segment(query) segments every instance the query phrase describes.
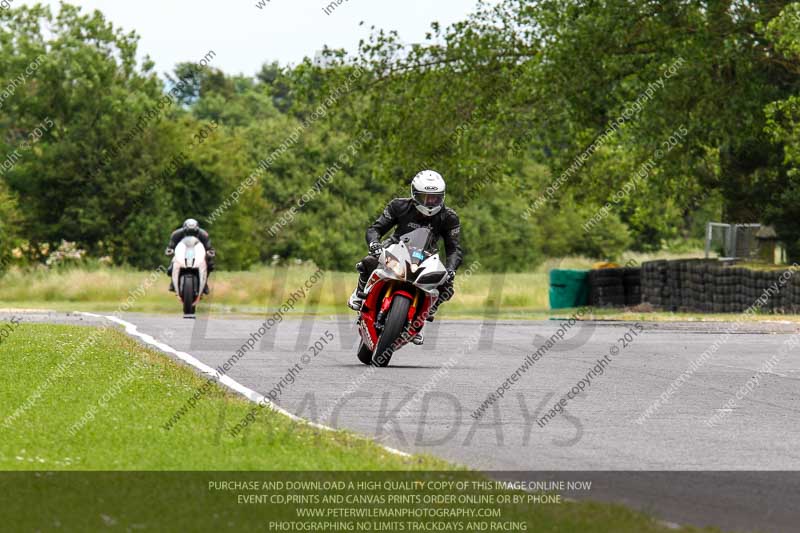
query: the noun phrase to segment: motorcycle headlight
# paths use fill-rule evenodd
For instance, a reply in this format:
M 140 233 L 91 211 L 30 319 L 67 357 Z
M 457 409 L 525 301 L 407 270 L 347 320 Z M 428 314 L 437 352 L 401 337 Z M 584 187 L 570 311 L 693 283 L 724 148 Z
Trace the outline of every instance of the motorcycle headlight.
M 387 254 L 386 259 L 386 265 L 387 269 L 391 271 L 399 278 L 405 278 L 405 270 L 404 265 L 399 262 L 396 258 L 392 256 Z

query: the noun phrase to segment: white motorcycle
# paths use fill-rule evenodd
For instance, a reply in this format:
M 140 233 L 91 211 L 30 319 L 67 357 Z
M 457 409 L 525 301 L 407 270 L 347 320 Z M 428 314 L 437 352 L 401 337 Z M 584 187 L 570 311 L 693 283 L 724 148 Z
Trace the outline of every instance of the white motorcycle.
M 196 237 L 188 236 L 181 241 L 170 255 L 173 255 L 172 264 L 172 279 L 177 297 L 182 303 L 185 318 L 194 318 L 196 306 L 201 298 L 208 278 L 208 271 L 206 255 L 214 256 L 213 250 L 208 252 L 200 240 Z
M 361 338 L 357 355 L 363 364 L 383 367 L 388 366 L 394 352 L 411 341 L 423 328 L 431 307 L 440 298 L 439 288 L 447 279 L 447 270 L 440 260 L 438 253 L 432 253 L 433 244 L 431 231 L 426 228 L 420 228 L 400 237 L 399 242 L 384 249 L 379 259 L 379 266 L 372 274 L 365 288 L 365 299 L 360 311 L 358 325 Z

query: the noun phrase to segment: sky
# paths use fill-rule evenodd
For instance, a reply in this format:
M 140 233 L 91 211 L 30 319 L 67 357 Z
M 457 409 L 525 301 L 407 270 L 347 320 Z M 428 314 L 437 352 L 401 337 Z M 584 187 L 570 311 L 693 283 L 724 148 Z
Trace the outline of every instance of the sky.
M 176 63 L 184 61 L 198 61 L 210 50 L 217 52 L 212 64 L 230 74 L 239 73 L 254 75 L 265 62 L 277 61 L 284 65 L 299 63 L 305 56 L 312 57 L 326 45 L 355 52 L 360 39 L 368 37 L 372 25 L 387 30 L 396 29 L 404 43 L 421 42 L 432 21 L 438 21 L 444 26 L 463 19 L 476 8 L 477 0 L 227 0 L 71 0 L 72 4 L 82 6 L 85 11 L 100 10 L 116 25 L 127 31 L 135 30 L 140 36 L 139 56 L 149 55 L 156 63 L 156 70 L 161 73 L 171 71 Z M 42 3 L 58 9 L 58 0 L 17 0 L 13 5 Z M 336 1 L 343 1 L 329 14 L 324 13 L 323 8 Z

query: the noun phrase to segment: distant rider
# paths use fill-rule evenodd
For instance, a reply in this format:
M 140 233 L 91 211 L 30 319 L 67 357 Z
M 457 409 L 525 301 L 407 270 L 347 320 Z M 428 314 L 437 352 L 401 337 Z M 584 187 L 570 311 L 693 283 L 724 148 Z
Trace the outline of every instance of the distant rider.
M 203 245 L 206 251 L 206 260 L 208 276 L 214 271 L 215 267 L 214 261 L 215 255 L 215 251 L 211 243 L 209 233 L 201 228 L 196 220 L 191 218 L 184 221 L 182 227 L 172 233 L 170 238 L 170 242 L 165 252 L 167 256 L 172 256 L 177 245 L 186 237 L 196 237 Z M 168 276 L 172 279 L 173 264 L 171 261 L 167 271 Z M 174 292 L 175 290 L 174 283 L 170 281 L 169 291 Z M 207 295 L 209 294 L 208 282 L 202 292 Z
M 446 256 L 445 265 L 448 272 L 447 280 L 439 287 L 440 297 L 429 311 L 427 320 L 431 322 L 441 302 L 449 300 L 453 294 L 453 286 L 456 270 L 461 264 L 463 255 L 459 240 L 461 228 L 459 218 L 454 210 L 445 206 L 445 181 L 439 173 L 432 170 L 424 170 L 414 177 L 411 184 L 411 198 L 396 198 L 389 203 L 382 214 L 366 231 L 366 239 L 370 252 L 356 267 L 359 273 L 358 285 L 347 303 L 353 310 L 360 310 L 365 297 L 364 290 L 371 275 L 378 266 L 378 257 L 384 247 L 398 242 L 401 236 L 421 227 L 429 228 L 433 234 L 433 243 L 438 243 L 440 238 L 444 240 Z M 379 239 L 389 231 L 396 228 L 390 238 L 382 244 Z

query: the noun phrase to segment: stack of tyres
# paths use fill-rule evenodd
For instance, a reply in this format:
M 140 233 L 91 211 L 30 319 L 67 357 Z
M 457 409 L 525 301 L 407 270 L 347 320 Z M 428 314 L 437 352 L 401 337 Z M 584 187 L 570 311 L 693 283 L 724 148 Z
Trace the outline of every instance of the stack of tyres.
M 769 277 L 768 284 L 772 289 L 771 296 L 768 303 L 769 311 L 774 314 L 783 313 L 784 304 L 785 284 L 781 285 L 781 276 L 782 272 L 774 270 L 768 272 Z
M 720 265 L 717 262 L 707 263 L 704 278 L 704 291 L 706 302 L 704 306 L 705 312 L 711 313 L 715 312 L 715 300 L 716 288 L 718 284 L 718 279 L 721 269 Z
M 725 295 L 725 313 L 735 313 L 739 311 L 738 296 L 740 289 L 742 277 L 740 272 L 742 269 L 737 267 L 727 268 L 727 281 Z
M 770 289 L 768 293 L 769 297 L 767 302 L 764 307 L 764 312 L 777 313 L 780 306 L 780 294 L 781 288 L 778 279 L 778 275 L 776 271 L 766 271 L 766 284 Z
M 721 313 L 725 312 L 725 292 L 726 290 L 728 273 L 726 268 L 718 267 L 716 270 L 712 301 L 713 301 L 712 308 L 714 313 Z
M 666 283 L 666 291 L 664 295 L 665 302 L 664 307 L 667 311 L 677 312 L 681 306 L 681 268 L 685 261 L 678 260 L 667 262 L 667 267 L 666 272 L 667 276 Z
M 655 297 L 653 304 L 659 307 L 664 307 L 664 288 L 667 283 L 667 261 L 654 261 L 653 263 L 654 270 L 652 291 Z
M 684 275 L 683 283 L 682 304 L 685 311 L 688 312 L 695 311 L 699 304 L 698 300 L 701 292 L 700 288 L 697 283 L 698 269 L 698 264 L 695 262 L 690 262 L 686 264 L 686 271 Z
M 787 314 L 792 314 L 797 313 L 796 303 L 797 299 L 796 282 L 793 275 L 792 277 L 782 271 L 779 275 L 783 275 L 784 285 L 782 289 L 782 307 L 781 312 Z
M 721 312 L 726 313 L 730 313 L 732 309 L 732 292 L 735 287 L 735 274 L 732 268 L 724 268 L 721 273 L 722 299 L 722 303 Z
M 750 307 L 758 297 L 758 273 L 748 269 L 747 272 L 739 288 L 743 302 L 744 310 Z
M 703 295 L 704 291 L 703 278 L 703 270 L 705 266 L 702 262 L 689 262 L 687 266 L 686 278 L 684 284 L 683 304 L 686 312 L 699 311 L 703 303 Z
M 775 291 L 770 292 L 770 286 L 771 276 L 769 272 L 763 271 L 754 271 L 753 274 L 755 281 L 755 292 L 751 301 L 751 305 L 755 304 L 759 306 L 759 311 L 764 313 L 769 312 L 770 306 L 774 299 L 772 295 Z M 761 302 L 757 304 L 756 301 L 763 297 L 767 298 L 766 302 Z
M 784 270 L 755 270 L 737 266 L 732 262 L 693 259 L 672 261 L 651 261 L 643 263 L 641 271 L 641 299 L 657 308 L 673 311 L 728 313 L 741 313 L 746 311 L 761 298 L 766 299 L 756 306 L 760 313 L 787 313 L 800 314 L 800 276 Z
M 794 302 L 791 285 L 791 278 L 785 274 L 785 270 L 780 272 L 776 272 L 776 278 L 778 285 L 783 281 L 783 286 L 781 287 L 780 306 L 778 312 L 785 314 L 791 313 L 792 303 Z
M 603 269 L 593 270 L 589 272 L 589 281 L 590 293 L 589 300 L 591 306 L 598 307 L 624 307 L 625 303 L 625 291 L 623 277 L 624 268 L 609 268 Z
M 755 305 L 760 313 L 765 313 L 769 312 L 771 302 L 774 298 L 769 291 L 770 281 L 770 276 L 769 272 L 763 271 L 752 271 L 753 287 L 749 305 Z M 759 299 L 766 298 L 766 301 Z
M 658 308 L 664 307 L 664 289 L 666 282 L 666 269 L 667 261 L 663 260 L 651 261 L 643 263 L 641 274 L 641 286 L 642 300 Z
M 654 262 L 644 262 L 641 267 L 641 287 L 642 301 L 652 304 L 654 298 L 652 293 Z
M 698 292 L 696 298 L 696 311 L 703 312 L 711 312 L 712 302 L 713 278 L 712 269 L 714 264 L 706 260 L 700 262 L 696 268 L 696 282 L 698 286 Z
M 794 314 L 800 313 L 800 278 L 795 274 L 790 277 L 786 289 L 789 294 L 790 303 L 786 312 Z
M 696 290 L 692 283 L 692 279 L 697 261 L 688 260 L 680 263 L 680 274 L 679 278 L 681 290 L 680 290 L 678 310 L 685 312 L 692 312 L 695 308 L 695 296 Z
M 721 272 L 722 300 L 721 313 L 732 313 L 736 312 L 737 308 L 736 298 L 739 291 L 740 276 L 737 267 L 724 267 Z
M 623 268 L 623 275 L 624 297 L 624 302 L 626 306 L 634 306 L 639 305 L 642 301 L 642 268 Z
M 729 270 L 727 296 L 726 313 L 735 313 L 739 312 L 739 296 L 741 289 L 743 277 L 742 276 L 741 268 L 737 267 L 727 269 Z
M 783 271 L 776 273 L 778 277 L 778 284 L 782 279 L 784 284 L 781 288 L 780 299 L 780 305 L 777 311 L 782 314 L 786 314 L 791 313 L 793 299 L 792 296 L 791 279 L 786 277 Z
M 757 273 L 745 268 L 739 267 L 729 267 L 722 270 L 726 273 L 725 306 L 724 313 L 740 313 L 744 311 L 751 305 L 752 301 L 750 297 L 752 280 L 756 278 Z
M 702 263 L 698 260 L 687 260 L 681 264 L 680 273 L 680 284 L 681 288 L 679 310 L 685 312 L 690 312 L 698 310 L 702 296 L 702 284 L 698 281 L 702 275 L 700 269 Z
M 778 292 L 770 299 L 770 311 L 773 313 L 781 313 L 783 304 L 783 287 L 780 281 L 780 272 L 776 271 L 770 271 L 770 286 L 774 287 Z
M 735 312 L 739 313 L 743 312 L 751 305 L 752 301 L 749 297 L 748 291 L 745 289 L 753 278 L 754 271 L 744 268 L 737 268 L 738 274 L 736 296 L 736 307 Z
M 700 304 L 699 300 L 702 294 L 702 288 L 697 282 L 698 270 L 702 263 L 700 259 L 689 259 L 682 262 L 681 267 L 680 284 L 681 288 L 680 299 L 680 309 L 685 312 L 690 312 L 697 311 Z

